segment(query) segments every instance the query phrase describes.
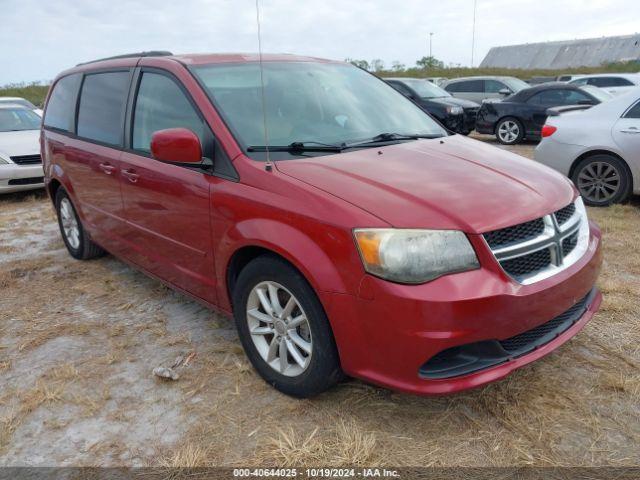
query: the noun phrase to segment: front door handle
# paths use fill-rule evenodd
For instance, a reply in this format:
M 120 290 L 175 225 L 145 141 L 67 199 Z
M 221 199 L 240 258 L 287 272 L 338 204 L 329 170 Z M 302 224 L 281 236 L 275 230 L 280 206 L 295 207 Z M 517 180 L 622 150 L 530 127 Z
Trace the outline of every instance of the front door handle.
M 103 163 L 101 163 L 100 162 L 99 167 L 105 174 L 110 175 L 112 174 L 115 169 L 115 167 L 109 163 L 107 162 Z
M 138 181 L 139 175 L 132 169 L 126 169 L 122 171 L 122 173 L 131 183 L 135 183 Z

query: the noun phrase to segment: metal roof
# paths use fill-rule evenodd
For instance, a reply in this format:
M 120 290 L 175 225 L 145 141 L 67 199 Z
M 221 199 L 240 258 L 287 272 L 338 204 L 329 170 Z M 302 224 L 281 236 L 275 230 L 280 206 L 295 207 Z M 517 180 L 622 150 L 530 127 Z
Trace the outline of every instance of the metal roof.
M 480 65 L 481 68 L 553 69 L 559 69 L 577 67 L 596 67 L 607 63 L 640 60 L 640 34 L 636 33 L 632 35 L 539 43 L 495 47 L 491 48 Z

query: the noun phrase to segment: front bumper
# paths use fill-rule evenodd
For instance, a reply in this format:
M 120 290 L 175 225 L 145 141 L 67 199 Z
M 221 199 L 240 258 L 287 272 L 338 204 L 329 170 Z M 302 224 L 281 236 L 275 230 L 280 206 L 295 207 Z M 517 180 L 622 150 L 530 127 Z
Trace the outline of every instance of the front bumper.
M 458 133 L 463 133 L 465 130 L 465 124 L 464 113 L 453 115 L 448 115 L 444 118 L 442 122 L 445 127 L 449 130 Z
M 583 257 L 569 268 L 547 279 L 528 285 L 522 285 L 512 280 L 497 266 L 487 266 L 486 259 L 480 258 L 483 268 L 473 271 L 449 275 L 423 285 L 398 285 L 367 275 L 362 280 L 359 295 L 323 294 L 338 346 L 343 368 L 347 374 L 391 389 L 422 395 L 445 394 L 476 387 L 502 378 L 514 370 L 551 352 L 574 336 L 593 316 L 601 302 L 601 294 L 595 289 L 581 316 L 553 339 L 524 354 L 467 374 L 437 379 L 426 378 L 420 372 L 421 367 L 435 355 L 453 347 L 493 340 L 506 340 L 538 327 L 568 310 L 593 290 L 602 260 L 600 229 L 591 223 L 589 246 Z
M 33 189 L 44 187 L 44 174 L 42 164 L 31 165 L 1 164 L 0 167 L 0 194 Z

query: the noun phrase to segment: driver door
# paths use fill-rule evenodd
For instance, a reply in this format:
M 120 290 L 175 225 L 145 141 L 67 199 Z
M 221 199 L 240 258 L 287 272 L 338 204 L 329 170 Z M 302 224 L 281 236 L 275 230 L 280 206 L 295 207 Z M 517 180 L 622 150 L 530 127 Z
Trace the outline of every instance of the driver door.
M 142 69 L 134 82 L 137 86 L 135 98 L 132 103 L 128 147 L 121 157 L 122 192 L 127 228 L 125 238 L 130 246 L 129 259 L 149 272 L 194 295 L 212 303 L 216 301 L 214 263 L 212 248 L 210 220 L 210 175 L 198 167 L 188 167 L 158 161 L 151 157 L 150 144 L 153 133 L 167 128 L 182 127 L 193 131 L 200 139 L 204 156 L 212 155 L 213 137 L 205 122 L 187 94 L 170 74 L 155 70 Z

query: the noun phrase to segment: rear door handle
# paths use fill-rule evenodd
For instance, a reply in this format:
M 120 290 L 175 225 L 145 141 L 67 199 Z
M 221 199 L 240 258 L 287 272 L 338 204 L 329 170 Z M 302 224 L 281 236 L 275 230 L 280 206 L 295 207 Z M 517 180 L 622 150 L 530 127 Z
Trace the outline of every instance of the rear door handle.
M 622 128 L 621 133 L 634 134 L 640 134 L 640 129 L 639 129 L 636 127 L 630 127 L 627 129 L 623 129 Z
M 112 174 L 115 169 L 115 166 L 111 165 L 111 164 L 107 162 L 105 163 L 101 163 L 100 162 L 99 167 L 105 174 L 110 175 Z
M 122 171 L 122 173 L 131 183 L 135 183 L 139 180 L 139 175 L 132 169 L 126 169 Z

